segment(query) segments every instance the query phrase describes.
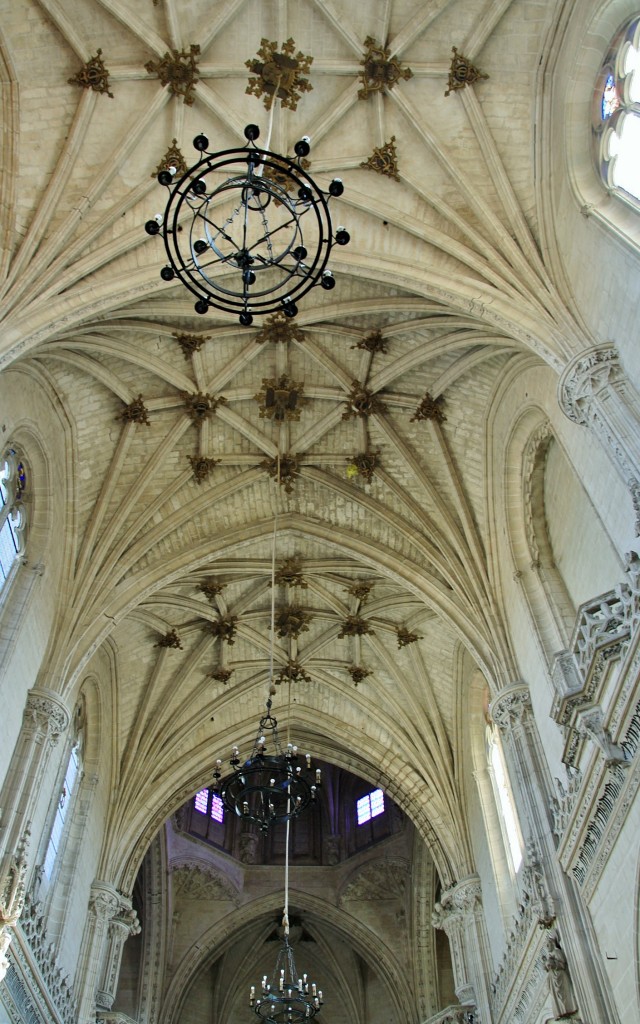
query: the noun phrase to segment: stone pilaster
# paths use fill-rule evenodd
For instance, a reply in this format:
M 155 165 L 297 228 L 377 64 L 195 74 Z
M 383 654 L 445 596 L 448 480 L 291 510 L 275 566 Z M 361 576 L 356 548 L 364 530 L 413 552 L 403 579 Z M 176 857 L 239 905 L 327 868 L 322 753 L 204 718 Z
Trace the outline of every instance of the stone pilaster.
M 110 924 L 123 910 L 123 899 L 118 891 L 109 882 L 97 880 L 92 883 L 88 907 L 88 914 L 78 964 L 75 987 L 78 994 L 78 1024 L 88 1024 L 95 1021 L 96 1009 L 99 987 L 105 978 L 107 956 L 111 947 L 110 934 Z
M 564 874 L 557 859 L 553 834 L 555 825 L 552 809 L 555 793 L 536 724 L 528 688 L 524 683 L 518 682 L 504 689 L 491 704 L 490 713 L 501 732 L 506 760 L 522 829 L 526 836 L 537 838 L 535 871 L 539 874 L 539 884 L 550 909 L 542 923 L 549 926 L 553 919 L 550 915 L 557 912 L 557 926 L 573 981 L 578 1006 L 591 1024 L 619 1024 L 620 1020 L 605 973 L 601 966 L 599 951 L 590 916 L 572 879 Z
M 640 420 L 640 402 L 620 363 L 617 351 L 613 345 L 604 345 L 589 350 L 573 359 L 566 368 L 559 381 L 558 397 L 560 406 L 570 420 L 588 426 L 599 439 L 629 490 L 636 518 L 636 534 L 640 536 L 640 442 L 638 428 Z
M 477 1007 L 483 1024 L 490 1024 L 491 1014 L 489 1000 L 488 983 L 491 973 L 491 967 L 481 895 L 481 884 L 478 876 L 471 876 L 457 883 L 442 894 L 440 902 L 435 906 L 432 925 L 445 931 L 449 940 L 453 966 L 456 996 L 464 1007 Z

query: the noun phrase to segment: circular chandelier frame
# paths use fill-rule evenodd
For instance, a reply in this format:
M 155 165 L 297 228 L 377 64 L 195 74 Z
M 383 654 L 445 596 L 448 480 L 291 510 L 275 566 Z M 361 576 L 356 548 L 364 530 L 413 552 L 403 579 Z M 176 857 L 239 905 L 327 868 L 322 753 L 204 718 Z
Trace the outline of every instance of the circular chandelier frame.
M 305 777 L 305 773 L 297 747 L 291 744 L 283 751 L 279 742 L 276 718 L 271 715 L 272 701 L 268 698 L 266 708 L 266 714 L 260 719 L 258 735 L 249 758 L 243 763 L 237 746 L 233 747 L 230 762 L 232 774 L 222 780 L 222 760 L 217 760 L 214 772 L 214 789 L 220 796 L 229 811 L 258 825 L 261 831 L 267 831 L 271 824 L 288 821 L 297 816 L 316 798 L 317 787 L 321 784 L 321 769 L 315 770 L 315 783 L 310 783 Z M 267 736 L 270 732 L 273 752 L 267 753 Z M 306 770 L 311 769 L 311 756 L 306 754 Z
M 194 138 L 194 148 L 205 155 L 178 179 L 175 167 L 161 170 L 157 180 L 170 190 L 165 212 L 144 225 L 148 235 L 162 234 L 169 263 L 159 273 L 167 283 L 177 279 L 197 298 L 194 309 L 203 315 L 212 307 L 238 315 L 241 323 L 249 327 L 255 314 L 281 313 L 293 318 L 298 311 L 297 302 L 317 284 L 329 291 L 336 285 L 332 272 L 327 267 L 333 245 L 346 245 L 351 239 L 342 225 L 334 231 L 328 199 L 340 196 L 345 189 L 340 178 L 334 178 L 325 192 L 300 163 L 310 153 L 310 141 L 306 137 L 295 143 L 296 160 L 255 146 L 260 131 L 255 124 L 244 128 L 248 146 L 210 153 L 208 140 L 203 134 Z

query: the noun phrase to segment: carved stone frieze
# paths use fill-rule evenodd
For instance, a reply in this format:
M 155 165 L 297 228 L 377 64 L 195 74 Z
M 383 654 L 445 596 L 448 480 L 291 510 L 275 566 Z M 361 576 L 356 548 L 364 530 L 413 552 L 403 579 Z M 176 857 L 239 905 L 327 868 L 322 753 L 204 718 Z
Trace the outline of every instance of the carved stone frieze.
M 342 891 L 340 898 L 341 903 L 352 901 L 372 901 L 403 900 L 406 892 L 408 872 L 408 863 L 401 859 L 386 859 L 368 863 L 355 874 L 348 882 Z
M 219 901 L 232 902 L 237 905 L 239 898 L 238 892 L 225 877 L 218 873 L 190 862 L 184 862 L 172 866 L 172 878 L 174 897 L 188 900 Z

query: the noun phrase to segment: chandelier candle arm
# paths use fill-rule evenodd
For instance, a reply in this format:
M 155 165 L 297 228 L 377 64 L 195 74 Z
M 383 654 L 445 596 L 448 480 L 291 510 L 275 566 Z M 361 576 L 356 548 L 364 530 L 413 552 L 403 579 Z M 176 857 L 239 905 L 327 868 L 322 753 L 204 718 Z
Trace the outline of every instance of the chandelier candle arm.
M 160 270 L 161 279 L 169 283 L 177 279 L 196 297 L 195 312 L 205 315 L 211 307 L 237 314 L 241 325 L 250 326 L 254 316 L 280 312 L 292 319 L 298 312 L 297 301 L 316 285 L 330 291 L 335 285 L 333 274 L 327 266 L 333 245 L 347 245 L 351 237 L 343 225 L 334 231 L 328 201 L 344 194 L 342 179 L 334 178 L 325 192 L 302 166 L 310 151 L 310 139 L 306 136 L 294 144 L 295 160 L 255 146 L 260 133 L 257 125 L 245 127 L 246 147 L 210 153 L 208 138 L 201 134 L 194 139 L 194 147 L 203 157 L 179 177 L 175 166 L 160 170 L 157 180 L 170 191 L 165 211 L 145 223 L 148 235 L 162 234 L 169 263 Z

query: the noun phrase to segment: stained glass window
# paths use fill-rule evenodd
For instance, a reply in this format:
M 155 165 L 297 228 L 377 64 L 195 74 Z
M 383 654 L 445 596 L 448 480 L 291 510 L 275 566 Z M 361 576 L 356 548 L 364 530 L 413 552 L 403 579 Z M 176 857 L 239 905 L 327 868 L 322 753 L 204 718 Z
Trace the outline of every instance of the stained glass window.
M 384 803 L 384 796 L 382 790 L 377 789 L 357 800 L 356 805 L 357 823 L 360 825 L 383 813 L 385 808 Z
M 222 824 L 224 820 L 224 808 L 222 800 L 217 794 L 208 789 L 203 789 L 196 794 L 194 798 L 194 810 L 203 815 L 207 815 L 215 822 Z
M 222 799 L 217 795 L 213 793 L 211 803 L 211 809 L 210 814 L 212 819 L 220 823 L 222 823 L 224 819 L 224 811 Z
M 595 154 L 601 176 L 608 187 L 628 199 L 640 200 L 640 16 L 636 16 L 626 23 L 616 35 L 607 54 L 600 73 L 596 90 L 597 108 L 594 125 Z
M 203 789 L 197 793 L 194 799 L 194 807 L 196 811 L 202 814 L 207 814 L 207 809 L 209 792 L 208 789 Z

